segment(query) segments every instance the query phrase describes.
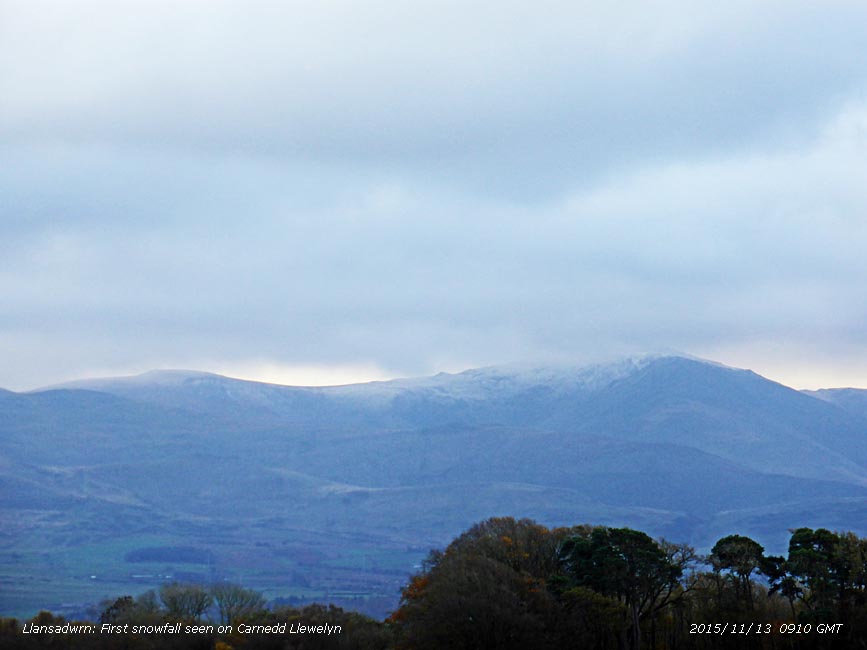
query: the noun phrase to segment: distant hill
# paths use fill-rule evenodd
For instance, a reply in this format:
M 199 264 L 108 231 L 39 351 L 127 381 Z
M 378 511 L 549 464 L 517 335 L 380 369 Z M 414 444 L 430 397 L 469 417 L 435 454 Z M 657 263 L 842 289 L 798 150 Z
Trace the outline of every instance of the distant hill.
M 838 388 L 834 389 L 823 389 L 815 391 L 803 391 L 804 393 L 830 403 L 838 406 L 860 417 L 867 417 L 867 390 L 863 389 L 847 388 Z
M 80 381 L 29 393 L 0 392 L 0 588 L 0 612 L 9 613 L 143 589 L 174 576 L 240 580 L 273 596 L 365 598 L 372 612 L 396 602 L 398 586 L 430 547 L 443 544 L 471 523 L 493 515 L 529 516 L 549 525 L 592 523 L 632 526 L 707 549 L 721 534 L 748 534 L 779 551 L 793 525 L 824 526 L 867 534 L 867 401 L 862 390 L 798 392 L 747 371 L 686 357 L 648 357 L 595 367 L 494 367 L 422 378 L 323 388 L 278 386 L 189 371 L 156 371 L 133 377 Z M 171 558 L 175 548 L 194 548 L 211 563 L 126 561 L 131 557 Z

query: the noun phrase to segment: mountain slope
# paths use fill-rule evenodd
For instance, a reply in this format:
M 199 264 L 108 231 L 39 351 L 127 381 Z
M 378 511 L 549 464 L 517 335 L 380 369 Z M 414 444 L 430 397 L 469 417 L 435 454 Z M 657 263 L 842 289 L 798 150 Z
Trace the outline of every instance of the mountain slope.
M 175 548 L 196 548 L 213 561 L 206 568 L 169 562 L 170 573 L 202 580 L 239 578 L 273 595 L 324 594 L 338 588 L 393 604 L 399 583 L 430 547 L 443 543 L 478 519 L 496 515 L 530 516 L 552 526 L 585 522 L 632 526 L 707 549 L 720 534 L 746 534 L 775 545 L 792 525 L 824 525 L 867 532 L 867 418 L 855 407 L 841 408 L 841 394 L 815 396 L 792 390 L 747 371 L 682 357 L 650 357 L 597 367 L 495 367 L 432 377 L 323 388 L 285 387 L 186 371 L 160 371 L 129 378 L 89 380 L 25 394 L 0 392 L 0 518 L 5 546 L 0 551 L 0 613 L 18 602 L 35 602 L 26 576 L 50 577 L 64 593 L 97 593 L 80 575 L 104 575 L 117 590 L 142 590 L 130 575 L 155 585 L 167 575 L 165 565 L 148 572 L 124 558 L 165 557 Z
M 427 378 L 324 388 L 303 388 L 272 385 L 184 371 L 163 371 L 126 379 L 79 381 L 75 385 L 154 405 L 191 410 L 211 418 L 215 427 L 230 422 L 235 427 L 322 431 L 345 435 L 406 429 L 502 426 L 565 432 L 573 436 L 610 436 L 629 441 L 662 442 L 699 449 L 761 472 L 867 484 L 867 443 L 865 417 L 760 377 L 754 373 L 683 357 L 650 357 L 601 367 L 581 368 L 489 368 Z
M 815 391 L 802 391 L 806 394 L 839 407 L 847 411 L 860 418 L 867 418 L 867 390 L 863 389 L 847 388 L 838 388 L 834 389 L 823 389 Z

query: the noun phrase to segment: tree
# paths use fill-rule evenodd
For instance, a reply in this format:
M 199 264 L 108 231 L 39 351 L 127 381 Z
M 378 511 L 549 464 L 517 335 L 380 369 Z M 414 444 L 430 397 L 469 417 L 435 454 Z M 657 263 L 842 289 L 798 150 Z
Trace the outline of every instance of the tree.
M 835 615 L 837 620 L 847 625 L 855 618 L 867 628 L 867 620 L 862 613 L 867 599 L 867 541 L 852 533 L 837 533 L 822 529 L 799 528 L 793 531 L 789 546 L 789 557 L 785 564 L 787 575 L 780 580 L 797 583 L 800 597 L 806 608 L 805 617 L 817 619 Z
M 211 586 L 210 593 L 218 609 L 221 623 L 231 624 L 240 618 L 252 617 L 263 610 L 266 602 L 263 596 L 259 593 L 236 584 L 224 583 L 218 583 Z
M 139 595 L 136 599 L 136 608 L 142 615 L 154 617 L 160 613 L 160 606 L 156 592 L 152 589 L 151 589 Z
M 586 537 L 572 537 L 564 542 L 560 550 L 560 559 L 563 570 L 575 586 L 587 587 L 601 594 L 616 598 L 625 605 L 629 614 L 630 646 L 636 650 L 641 644 L 640 624 L 643 620 L 671 602 L 679 593 L 679 581 L 685 568 L 673 561 L 674 556 L 667 554 L 661 545 L 642 532 L 626 528 L 596 528 Z
M 518 572 L 525 572 L 538 578 L 545 578 L 557 570 L 557 550 L 562 534 L 570 529 L 560 529 L 553 531 L 529 519 L 517 520 L 511 517 L 495 517 L 476 524 L 458 537 L 446 548 L 446 553 L 476 554 L 495 560 Z
M 792 534 L 790 539 L 788 557 L 786 564 L 789 576 L 793 578 L 800 584 L 802 591 L 801 599 L 813 616 L 827 616 L 834 612 L 836 602 L 844 586 L 846 572 L 843 565 L 838 560 L 839 536 L 826 529 L 797 528 Z
M 389 618 L 399 631 L 399 647 L 436 650 L 441 648 L 482 650 L 487 648 L 499 650 L 560 647 L 557 600 L 546 587 L 546 577 L 557 568 L 557 541 L 548 529 L 532 521 L 507 518 L 493 518 L 475 525 L 457 538 L 442 552 L 431 553 L 421 572 L 414 577 L 403 591 L 400 608 Z
M 400 643 L 398 647 L 419 650 L 439 650 L 446 647 L 452 650 L 522 650 L 526 648 L 556 648 L 548 639 L 549 632 L 556 627 L 548 617 L 556 602 L 539 581 L 492 558 L 472 553 L 445 553 L 440 561 L 425 574 L 415 576 L 403 591 L 400 609 L 389 620 L 399 628 Z
M 794 602 L 804 596 L 803 588 L 799 581 L 789 573 L 787 561 L 781 556 L 768 556 L 763 559 L 761 571 L 768 579 L 770 588 L 768 595 L 772 596 L 778 593 L 788 600 L 793 619 L 797 618 Z
M 750 610 L 754 609 L 754 603 L 751 577 L 754 572 L 760 572 L 764 559 L 764 548 L 749 537 L 738 535 L 730 535 L 717 541 L 713 548 L 709 559 L 716 574 L 727 571 L 735 587 L 735 592 L 738 600 L 745 599 L 748 604 Z
M 627 613 L 624 604 L 615 598 L 597 593 L 590 588 L 577 586 L 558 593 L 563 607 L 563 617 L 562 626 L 567 647 L 592 648 L 600 650 L 604 648 L 619 648 Z
M 114 602 L 108 604 L 100 615 L 99 623 L 116 623 L 124 618 L 135 606 L 135 600 L 129 595 L 117 598 Z
M 211 604 L 213 600 L 211 595 L 206 589 L 199 585 L 175 583 L 160 586 L 159 595 L 169 619 L 178 620 L 199 620 Z

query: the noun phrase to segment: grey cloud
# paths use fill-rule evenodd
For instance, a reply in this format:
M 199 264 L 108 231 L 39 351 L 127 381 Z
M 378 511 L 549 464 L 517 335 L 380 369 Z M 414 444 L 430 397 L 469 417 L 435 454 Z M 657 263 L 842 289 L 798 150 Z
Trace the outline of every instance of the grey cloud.
M 68 7 L 51 2 L 52 13 L 13 3 L 9 31 L 20 28 L 10 42 L 1 94 L 7 97 L 2 129 L 8 138 L 87 142 L 273 156 L 322 164 L 372 166 L 393 174 L 423 174 L 450 184 L 467 182 L 478 191 L 536 198 L 643 161 L 798 139 L 810 134 L 846 94 L 864 88 L 865 74 L 860 62 L 867 15 L 856 2 L 829 5 L 735 3 L 726 8 L 668 3 L 653 8 L 546 2 L 530 10 L 524 4 L 370 3 L 270 3 L 198 5 L 124 5 L 93 3 Z
M 86 370 L 264 359 L 284 363 L 374 364 L 403 373 L 529 358 L 636 352 L 664 348 L 732 354 L 766 340 L 790 351 L 832 337 L 831 356 L 867 345 L 862 288 L 867 281 L 864 170 L 867 124 L 862 56 L 865 11 L 859 3 L 837 3 L 817 9 L 806 3 L 660 4 L 657 15 L 615 4 L 472 4 L 317 3 L 231 4 L 6 3 L 0 37 L 0 224 L 0 386 L 33 386 Z

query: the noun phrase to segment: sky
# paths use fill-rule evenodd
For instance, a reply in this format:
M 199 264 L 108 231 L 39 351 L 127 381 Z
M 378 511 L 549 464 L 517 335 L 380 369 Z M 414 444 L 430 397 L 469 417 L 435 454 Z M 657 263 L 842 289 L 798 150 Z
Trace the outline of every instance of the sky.
M 867 384 L 867 5 L 862 2 L 665 1 L 649 2 L 373 1 L 92 1 L 0 0 L 0 386 L 18 391 L 81 377 L 130 374 L 157 368 L 187 368 L 289 384 L 343 383 L 517 362 L 589 362 L 637 354 L 679 351 L 750 369 L 797 388 Z

